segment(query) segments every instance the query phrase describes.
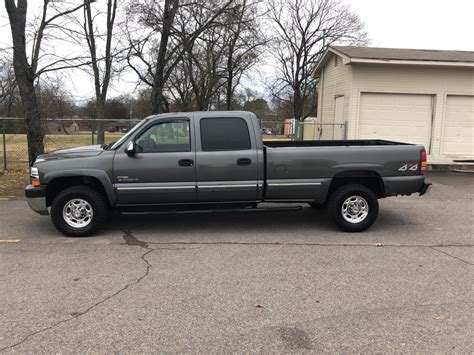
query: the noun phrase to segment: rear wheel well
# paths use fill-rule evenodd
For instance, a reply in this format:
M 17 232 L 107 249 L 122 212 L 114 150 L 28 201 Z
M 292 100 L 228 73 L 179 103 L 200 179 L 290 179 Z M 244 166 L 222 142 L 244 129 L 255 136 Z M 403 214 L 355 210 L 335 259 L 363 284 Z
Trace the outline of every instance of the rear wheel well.
M 103 185 L 97 178 L 89 176 L 70 176 L 68 177 L 62 177 L 56 178 L 49 182 L 46 186 L 46 203 L 48 207 L 51 205 L 55 197 L 63 190 L 72 186 L 82 186 L 86 185 L 94 189 L 101 194 L 107 204 L 109 204 L 108 196 Z
M 332 180 L 327 195 L 327 199 L 329 199 L 333 193 L 343 185 L 352 184 L 357 184 L 365 186 L 375 193 L 378 199 L 384 196 L 384 186 L 383 181 L 381 177 L 377 172 L 371 171 L 347 171 L 336 174 Z

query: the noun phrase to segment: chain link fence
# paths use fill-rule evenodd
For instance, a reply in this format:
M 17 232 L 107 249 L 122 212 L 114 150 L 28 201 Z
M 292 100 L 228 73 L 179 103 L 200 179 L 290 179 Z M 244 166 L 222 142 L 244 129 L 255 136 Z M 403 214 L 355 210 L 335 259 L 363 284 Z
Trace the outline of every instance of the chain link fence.
M 42 122 L 45 133 L 45 151 L 48 152 L 59 149 L 84 145 L 97 144 L 97 133 L 100 126 L 105 131 L 105 143 L 110 143 L 117 140 L 134 126 L 140 120 L 102 120 L 78 118 L 62 118 L 60 119 L 43 119 Z M 322 140 L 347 139 L 347 123 L 318 123 L 317 121 L 303 122 L 290 119 L 283 121 L 273 121 L 261 120 L 260 124 L 264 140 Z M 29 164 L 25 120 L 21 118 L 0 118 L 1 129 L 0 142 L 0 171 L 27 169 Z
M 117 140 L 124 134 L 130 130 L 140 120 L 101 120 L 78 118 L 62 118 L 60 119 L 43 119 L 42 123 L 45 134 L 44 144 L 46 152 L 66 148 L 84 145 L 97 144 L 97 134 L 100 126 L 104 131 L 105 139 L 105 143 L 110 143 Z M 27 169 L 29 164 L 25 120 L 21 118 L 0 118 L 1 129 L 0 142 L 0 171 Z
M 347 122 L 337 123 L 321 123 L 316 120 L 302 122 L 292 119 L 288 119 L 284 121 L 273 121 L 261 120 L 260 123 L 264 140 L 336 140 L 347 139 Z

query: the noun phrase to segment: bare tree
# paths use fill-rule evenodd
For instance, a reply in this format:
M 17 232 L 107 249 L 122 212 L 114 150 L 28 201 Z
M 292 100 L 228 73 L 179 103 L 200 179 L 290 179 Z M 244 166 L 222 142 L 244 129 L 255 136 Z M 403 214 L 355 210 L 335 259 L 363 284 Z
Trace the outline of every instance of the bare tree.
M 9 58 L 5 57 L 6 58 L 0 58 L 0 98 L 1 114 L 11 118 L 13 106 L 18 97 L 18 90 L 14 73 L 13 63 Z
M 100 120 L 105 118 L 105 106 L 107 98 L 107 94 L 111 78 L 112 70 L 112 63 L 114 59 L 114 55 L 112 45 L 114 25 L 117 11 L 117 0 L 107 0 L 107 4 L 105 24 L 106 23 L 105 34 L 97 33 L 97 29 L 96 22 L 101 20 L 100 11 L 93 13 L 90 4 L 96 0 L 85 0 L 84 13 L 84 31 L 90 54 L 90 59 L 93 72 L 96 101 L 96 118 Z M 97 143 L 104 144 L 104 132 L 103 125 L 99 122 L 97 137 Z M 97 37 L 103 38 L 105 42 L 105 47 L 102 59 L 99 55 L 99 51 Z M 103 58 L 104 66 L 100 63 Z
M 163 92 L 166 80 L 165 77 L 165 68 L 167 60 L 167 54 L 169 39 L 173 26 L 175 16 L 179 6 L 179 0 L 165 0 L 164 11 L 163 10 L 162 23 L 161 38 L 156 61 L 153 85 L 151 95 L 151 111 L 154 113 L 161 113 L 169 110 L 168 105 L 163 105 Z
M 60 119 L 66 117 L 70 117 L 74 115 L 76 106 L 71 98 L 70 93 L 66 90 L 66 86 L 60 73 L 55 72 L 53 76 L 49 75 L 44 78 L 41 78 L 39 83 L 36 86 L 36 94 L 41 117 L 52 118 L 56 118 Z M 67 133 L 67 128 L 63 130 Z
M 276 79 L 271 88 L 272 94 L 276 100 L 288 102 L 293 109 L 294 118 L 302 120 L 315 111 L 316 101 L 316 82 L 311 75 L 312 70 L 327 47 L 333 43 L 365 44 L 368 40 L 363 24 L 356 14 L 350 11 L 349 7 L 338 0 L 269 0 L 269 10 L 268 15 L 272 25 L 274 39 L 273 52 L 278 64 Z
M 172 72 L 167 83 L 166 90 L 169 94 L 171 98 L 170 110 L 184 112 L 192 111 L 196 109 L 195 98 L 191 79 L 192 73 L 184 61 L 181 61 Z
M 134 38 L 133 34 L 129 27 L 128 35 L 130 44 L 130 50 L 128 62 L 130 66 L 137 74 L 141 81 L 152 88 L 151 97 L 151 108 L 153 114 L 169 111 L 169 103 L 164 93 L 167 82 L 176 66 L 183 60 L 185 55 L 204 31 L 210 27 L 218 25 L 221 16 L 233 4 L 233 0 L 212 0 L 204 2 L 197 2 L 193 0 L 164 0 L 163 6 L 159 0 L 142 1 L 133 2 L 129 10 L 130 15 L 128 27 L 134 19 L 139 25 L 141 29 L 145 28 L 150 30 L 141 38 Z
M 260 27 L 258 19 L 263 15 L 259 1 L 254 2 L 247 0 L 236 1 L 238 3 L 226 13 L 226 20 L 223 26 L 225 37 L 224 41 L 225 49 L 226 93 L 225 97 L 227 110 L 231 110 L 232 106 L 232 101 L 236 87 L 240 84 L 241 78 L 243 74 L 256 64 L 260 56 L 268 41 Z
M 138 91 L 138 93 L 135 98 L 131 104 L 131 110 L 130 119 L 137 118 L 143 118 L 151 114 L 150 109 L 151 105 L 150 102 L 151 94 L 150 96 L 151 88 L 147 88 Z
M 184 57 L 172 71 L 166 86 L 167 96 L 171 96 L 173 109 L 188 109 L 208 110 L 214 108 L 230 109 L 235 106 L 234 93 L 241 80 L 242 76 L 256 63 L 266 42 L 265 38 L 259 29 L 257 18 L 261 12 L 259 3 L 246 0 L 235 0 L 231 7 L 227 8 L 215 22 L 204 29 L 201 25 L 208 14 L 199 7 L 188 7 L 177 12 L 174 38 L 178 37 L 178 43 L 186 43 L 183 47 L 185 51 Z M 194 35 L 193 42 L 186 41 L 190 33 Z
M 50 71 L 59 69 L 72 67 L 71 63 L 72 59 L 63 57 L 52 61 L 40 69 L 38 68 L 41 55 L 42 43 L 45 36 L 45 32 L 48 28 L 53 26 L 55 21 L 82 8 L 83 4 L 76 5 L 63 9 L 56 7 L 54 15 L 48 17 L 48 9 L 50 4 L 50 0 L 43 0 L 42 12 L 39 26 L 33 38 L 31 58 L 27 53 L 26 32 L 28 0 L 5 0 L 5 6 L 8 14 L 12 36 L 13 44 L 13 58 L 15 75 L 20 94 L 25 117 L 29 160 L 33 159 L 35 156 L 44 152 L 44 131 L 40 121 L 40 112 L 38 107 L 35 89 L 35 82 L 40 74 Z
M 225 48 L 223 44 L 223 35 L 220 27 L 212 27 L 203 33 L 194 46 L 188 49 L 185 61 L 185 65 L 194 95 L 197 109 L 201 111 L 210 110 L 213 98 L 218 94 L 220 89 L 225 86 L 225 71 L 223 59 Z

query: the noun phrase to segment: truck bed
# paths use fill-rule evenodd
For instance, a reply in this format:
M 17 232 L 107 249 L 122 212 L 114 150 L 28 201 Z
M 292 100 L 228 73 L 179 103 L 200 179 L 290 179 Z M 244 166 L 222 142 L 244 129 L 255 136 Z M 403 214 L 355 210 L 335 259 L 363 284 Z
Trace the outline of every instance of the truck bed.
M 286 200 L 291 196 L 300 201 L 315 195 L 317 202 L 322 202 L 325 198 L 331 182 L 333 178 L 343 176 L 355 182 L 361 171 L 370 172 L 371 176 L 386 178 L 393 177 L 408 180 L 413 179 L 415 184 L 422 185 L 424 178 L 418 174 L 418 164 L 420 160 L 423 146 L 382 140 L 336 140 L 332 141 L 278 141 L 264 142 L 264 149 L 267 186 L 265 200 Z M 409 163 L 416 167 L 411 170 L 402 168 Z M 319 196 L 325 196 L 318 201 Z
M 413 144 L 382 140 L 375 139 L 373 140 L 323 140 L 301 141 L 264 141 L 264 145 L 271 148 L 299 147 L 309 147 L 318 146 L 322 147 L 331 146 L 381 146 L 404 145 L 411 145 Z

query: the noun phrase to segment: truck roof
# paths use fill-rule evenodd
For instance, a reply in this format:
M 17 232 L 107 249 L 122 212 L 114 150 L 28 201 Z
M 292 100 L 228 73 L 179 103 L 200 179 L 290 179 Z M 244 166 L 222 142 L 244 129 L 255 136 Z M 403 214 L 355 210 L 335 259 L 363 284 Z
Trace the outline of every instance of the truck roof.
M 206 115 L 213 116 L 218 116 L 222 117 L 223 116 L 225 117 L 237 115 L 247 115 L 252 114 L 252 113 L 248 111 L 244 111 L 235 110 L 231 111 L 203 111 L 181 112 L 172 112 L 153 115 L 146 117 L 146 119 L 156 119 L 168 117 L 174 117 L 187 116 L 191 114 L 200 113 L 206 113 Z

